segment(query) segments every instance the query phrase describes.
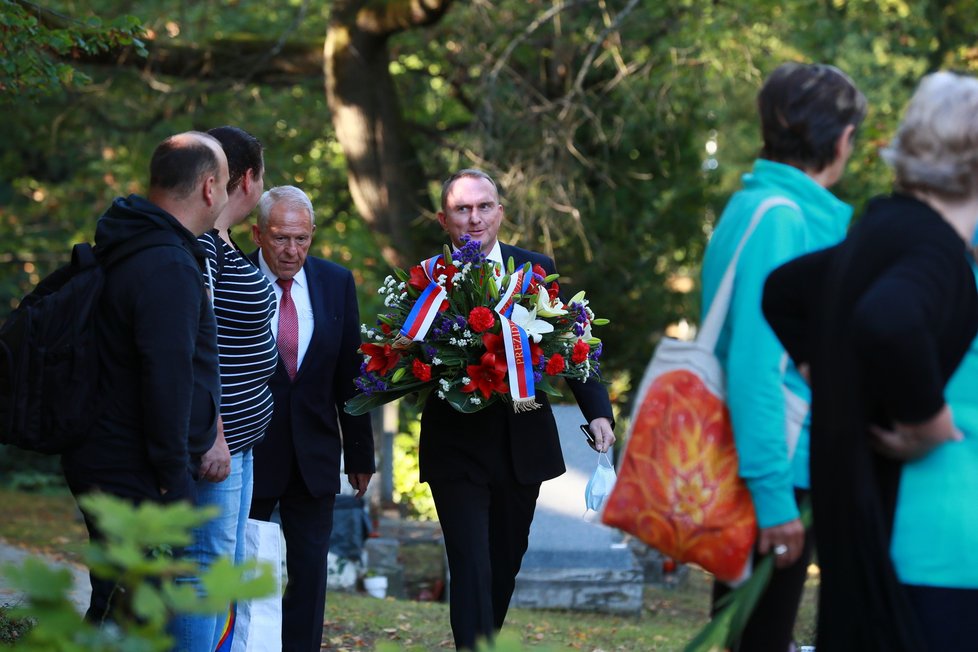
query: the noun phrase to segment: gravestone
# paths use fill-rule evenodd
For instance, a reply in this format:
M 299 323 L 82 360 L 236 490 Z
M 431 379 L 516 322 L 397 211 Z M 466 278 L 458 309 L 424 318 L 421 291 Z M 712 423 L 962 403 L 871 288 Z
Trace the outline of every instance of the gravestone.
M 598 454 L 588 446 L 579 426 L 586 422 L 577 405 L 562 405 L 553 407 L 568 472 L 542 485 L 529 538 L 529 544 L 517 581 L 511 606 L 636 614 L 641 610 L 644 581 L 643 570 L 618 530 L 604 526 L 594 512 L 585 513 L 585 488 L 598 462 Z

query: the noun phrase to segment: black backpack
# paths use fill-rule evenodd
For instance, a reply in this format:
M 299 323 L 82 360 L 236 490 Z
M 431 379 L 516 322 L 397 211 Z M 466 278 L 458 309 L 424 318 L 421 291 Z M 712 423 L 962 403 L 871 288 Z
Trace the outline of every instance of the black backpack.
M 105 257 L 86 243 L 73 246 L 71 262 L 47 276 L 25 297 L 0 328 L 0 444 L 9 444 L 27 450 L 50 454 L 63 453 L 83 442 L 98 415 L 98 381 L 99 363 L 95 317 L 108 268 L 138 251 L 155 246 L 179 246 L 171 232 L 155 229 L 113 248 Z

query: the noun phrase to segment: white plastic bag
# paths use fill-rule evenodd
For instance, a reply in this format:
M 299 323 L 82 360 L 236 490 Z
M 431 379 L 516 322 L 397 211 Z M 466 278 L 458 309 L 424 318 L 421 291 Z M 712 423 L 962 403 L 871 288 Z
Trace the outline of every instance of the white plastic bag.
M 282 586 L 281 581 L 282 555 L 280 527 L 277 523 L 248 519 L 245 534 L 245 558 L 267 563 L 272 566 L 276 589 L 272 594 L 261 599 L 238 602 L 232 647 L 232 652 L 281 652 L 282 612 Z
M 586 514 L 588 510 L 600 511 L 611 492 L 616 480 L 616 472 L 606 451 L 598 454 L 598 463 L 585 489 Z

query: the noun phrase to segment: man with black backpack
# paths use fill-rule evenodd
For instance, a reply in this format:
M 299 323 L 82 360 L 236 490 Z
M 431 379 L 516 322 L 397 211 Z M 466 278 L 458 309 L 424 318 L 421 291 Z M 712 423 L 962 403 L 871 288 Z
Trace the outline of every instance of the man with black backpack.
M 200 458 L 214 444 L 221 392 L 214 313 L 204 285 L 207 268 L 204 250 L 197 238 L 210 229 L 228 201 L 227 188 L 229 174 L 226 156 L 218 140 L 202 132 L 187 132 L 166 138 L 155 150 L 150 165 L 150 184 L 146 198 L 135 195 L 117 198 L 97 223 L 95 252 L 101 259 L 114 261 L 105 267 L 105 282 L 94 316 L 97 327 L 98 392 L 101 402 L 93 425 L 81 444 L 62 455 L 66 478 L 75 497 L 96 490 L 133 500 L 167 503 L 191 497 L 191 482 L 200 465 Z M 93 576 L 91 605 L 86 617 L 98 623 L 111 616 L 115 601 L 129 599 L 113 593 L 113 583 Z M 100 534 L 86 514 L 90 538 L 99 539 Z M 121 246 L 128 250 L 125 258 L 112 257 Z

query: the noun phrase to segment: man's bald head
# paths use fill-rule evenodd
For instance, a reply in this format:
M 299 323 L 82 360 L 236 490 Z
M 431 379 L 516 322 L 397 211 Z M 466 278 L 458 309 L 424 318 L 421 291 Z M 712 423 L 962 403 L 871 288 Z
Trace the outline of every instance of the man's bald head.
M 188 131 L 169 137 L 159 144 L 153 154 L 150 165 L 150 193 L 165 193 L 174 199 L 179 200 L 189 197 L 205 178 L 210 176 L 219 177 L 222 165 L 226 170 L 227 162 L 221 143 L 206 133 L 195 131 Z

